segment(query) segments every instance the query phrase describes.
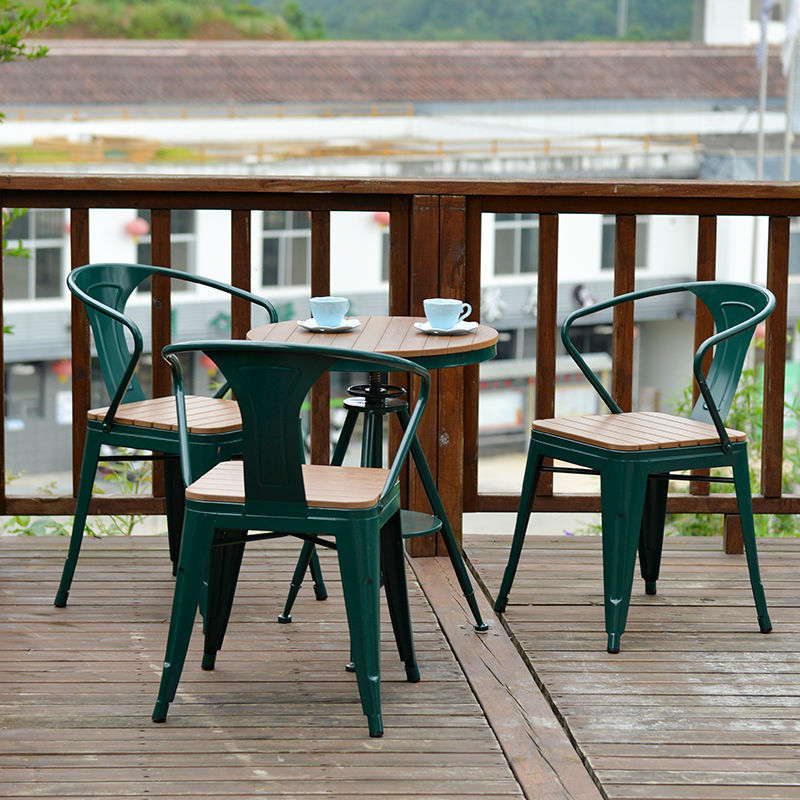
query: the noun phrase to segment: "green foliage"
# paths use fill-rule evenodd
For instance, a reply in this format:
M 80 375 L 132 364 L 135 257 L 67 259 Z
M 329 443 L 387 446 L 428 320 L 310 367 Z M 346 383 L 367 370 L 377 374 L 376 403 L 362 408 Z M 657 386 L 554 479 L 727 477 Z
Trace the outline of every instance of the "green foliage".
M 407 39 L 434 40 L 568 40 L 617 38 L 617 0 L 468 0 L 396 0 L 392 3 L 376 3 L 372 0 L 301 0 L 302 7 L 310 13 L 319 15 L 330 38 L 402 40 Z M 692 20 L 693 0 L 629 0 L 626 39 L 647 39 L 680 40 L 689 38 Z M 274 9 L 276 0 L 254 0 Z
M 297 1 L 288 0 L 281 11 L 272 13 L 246 0 L 81 0 L 75 9 L 70 23 L 61 31 L 59 35 L 112 38 L 147 39 L 265 39 L 321 38 L 325 35 L 318 17 L 308 22 L 305 13 Z
M 751 485 L 756 488 L 760 483 L 760 465 L 759 456 L 762 446 L 763 370 L 761 366 L 744 369 L 733 405 L 725 422 L 726 427 L 745 432 L 748 438 L 748 452 L 750 463 Z M 718 535 L 722 532 L 720 515 L 686 514 L 668 516 L 668 525 L 672 533 L 689 536 Z M 756 534 L 760 536 L 800 536 L 800 518 L 796 515 L 755 515 Z M 800 487 L 800 446 L 796 434 L 784 437 L 783 468 L 783 490 L 788 493 L 795 491 Z M 792 420 L 800 420 L 800 399 L 794 397 L 784 402 L 784 418 Z M 676 413 L 687 415 L 691 409 L 691 390 L 686 388 Z M 711 483 L 711 492 L 731 492 L 730 484 Z
M 22 242 L 18 241 L 16 245 L 11 245 L 8 241 L 5 233 L 7 226 L 24 215 L 27 210 L 18 208 L 6 209 L 2 209 L 2 241 L 0 244 L 2 251 L 4 257 L 27 257 L 30 253 L 22 246 Z M 13 334 L 13 325 L 3 325 L 3 334 Z
M 133 495 L 145 493 L 152 483 L 152 466 L 150 462 L 107 462 L 108 466 L 101 475 L 102 485 L 95 484 L 94 493 L 102 494 L 109 490 L 126 495 Z M 54 535 L 65 536 L 71 534 L 72 524 L 72 517 L 57 518 L 45 516 L 16 515 L 0 519 L 0 534 L 21 535 L 27 536 Z M 85 528 L 85 534 L 95 537 L 118 535 L 131 536 L 135 527 L 146 519 L 143 515 L 112 515 L 108 516 L 88 516 Z M 53 495 L 56 490 L 55 481 L 37 488 L 37 495 Z M 24 473 L 14 474 L 7 470 L 5 478 L 6 486 Z
M 38 3 L 27 0 L 0 0 L 0 62 L 7 62 L 19 58 L 34 59 L 46 55 L 48 49 L 42 45 L 31 47 L 24 40 L 30 36 L 42 33 L 48 27 L 62 23 L 67 19 L 75 0 L 46 0 Z

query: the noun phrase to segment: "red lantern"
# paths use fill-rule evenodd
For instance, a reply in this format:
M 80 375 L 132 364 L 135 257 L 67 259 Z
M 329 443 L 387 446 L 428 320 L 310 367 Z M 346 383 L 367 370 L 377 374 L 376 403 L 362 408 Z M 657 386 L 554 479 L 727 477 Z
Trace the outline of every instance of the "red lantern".
M 125 223 L 124 229 L 126 233 L 135 239 L 141 236 L 147 235 L 150 231 L 150 225 L 148 221 L 141 217 L 138 216 Z
M 54 374 L 58 376 L 59 382 L 66 383 L 72 374 L 72 369 L 71 360 L 67 359 L 62 359 L 51 363 L 51 369 Z

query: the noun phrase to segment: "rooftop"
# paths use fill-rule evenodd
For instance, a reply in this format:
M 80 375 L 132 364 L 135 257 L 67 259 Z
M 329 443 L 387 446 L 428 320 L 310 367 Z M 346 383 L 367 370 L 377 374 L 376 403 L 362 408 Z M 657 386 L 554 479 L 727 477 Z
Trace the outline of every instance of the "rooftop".
M 733 101 L 757 98 L 759 77 L 753 47 L 651 42 L 252 42 L 66 40 L 47 42 L 51 52 L 46 59 L 2 64 L 0 105 L 91 104 L 229 103 L 234 104 L 297 103 L 529 103 L 570 100 L 697 100 Z M 776 48 L 770 57 L 769 96 L 782 97 L 786 91 Z

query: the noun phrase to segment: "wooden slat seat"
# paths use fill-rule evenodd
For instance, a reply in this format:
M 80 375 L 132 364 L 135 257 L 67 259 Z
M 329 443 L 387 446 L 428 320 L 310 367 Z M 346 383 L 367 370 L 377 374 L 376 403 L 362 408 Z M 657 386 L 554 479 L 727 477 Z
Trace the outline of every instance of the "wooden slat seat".
M 211 434 L 239 430 L 241 426 L 241 417 L 236 401 L 217 398 L 198 396 L 186 396 L 186 403 L 188 422 L 188 432 L 195 434 Z M 176 404 L 173 395 L 119 405 L 114 418 L 115 423 L 175 431 L 178 431 Z M 99 408 L 88 411 L 88 419 L 103 421 L 108 408 Z
M 340 508 L 369 508 L 377 505 L 389 473 L 388 469 L 352 467 L 333 467 L 321 465 L 302 465 L 302 471 L 307 503 L 311 507 Z M 217 465 L 187 488 L 186 493 L 187 499 L 218 502 L 245 503 L 245 493 L 243 463 L 239 461 L 228 461 Z
M 532 430 L 619 451 L 635 451 L 720 444 L 720 437 L 714 425 L 658 412 L 630 412 L 621 414 L 591 415 L 535 420 L 532 424 Z M 730 441 L 745 441 L 746 433 L 726 428 Z

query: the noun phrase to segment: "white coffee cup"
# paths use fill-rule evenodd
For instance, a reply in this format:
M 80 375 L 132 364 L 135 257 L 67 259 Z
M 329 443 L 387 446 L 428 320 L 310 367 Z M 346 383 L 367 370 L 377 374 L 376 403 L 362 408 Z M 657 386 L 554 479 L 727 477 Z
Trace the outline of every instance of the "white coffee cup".
M 310 298 L 310 308 L 312 316 L 316 324 L 321 327 L 332 328 L 339 327 L 342 323 L 345 315 L 349 308 L 349 301 L 346 297 L 326 296 Z
M 428 322 L 432 328 L 443 330 L 450 330 L 471 313 L 471 308 L 470 304 L 457 299 L 439 298 L 428 298 L 423 301 L 424 310 Z

